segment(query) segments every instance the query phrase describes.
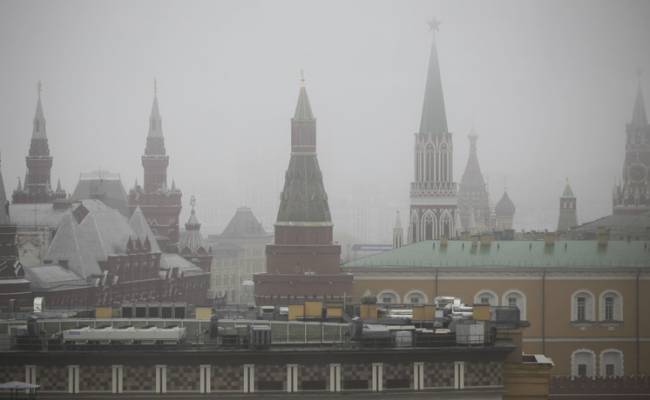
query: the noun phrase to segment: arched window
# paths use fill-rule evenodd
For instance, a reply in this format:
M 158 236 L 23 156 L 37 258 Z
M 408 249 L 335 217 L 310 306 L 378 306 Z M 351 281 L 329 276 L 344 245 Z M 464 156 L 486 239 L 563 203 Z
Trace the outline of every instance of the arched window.
M 414 304 L 412 305 L 422 304 L 426 304 L 428 301 L 426 294 L 419 290 L 414 289 L 414 290 L 409 291 L 404 297 L 404 302 L 408 304 Z
M 430 210 L 424 213 L 422 224 L 423 233 L 422 234 L 423 240 L 433 240 L 435 235 L 434 227 L 435 225 L 435 216 Z
M 381 304 L 399 304 L 400 302 L 400 298 L 399 296 L 396 292 L 392 290 L 387 289 L 382 291 L 377 295 L 377 302 Z
M 447 148 L 446 144 L 443 143 L 441 147 L 441 173 L 440 180 L 444 182 L 448 181 L 448 155 Z
M 623 321 L 623 300 L 622 296 L 618 291 L 612 290 L 606 290 L 600 294 L 599 309 L 599 319 L 602 321 Z
M 417 212 L 418 211 L 412 211 L 411 218 L 411 228 L 409 234 L 410 236 L 409 241 L 410 243 L 414 243 L 418 241 L 419 239 L 418 235 L 417 235 L 419 227 Z
M 617 349 L 605 349 L 600 354 L 600 376 L 609 378 L 623 376 L 624 371 L 623 366 L 623 352 Z
M 452 222 L 452 218 L 448 211 L 445 211 L 442 215 L 440 219 L 440 229 L 439 227 L 440 236 L 449 239 L 451 239 L 453 235 Z
M 590 291 L 582 289 L 575 292 L 574 293 L 571 298 L 571 320 L 577 322 L 594 321 L 594 296 Z
M 474 298 L 474 304 L 488 304 L 492 306 L 498 306 L 498 298 L 495 292 L 491 290 L 483 289 L 476 294 Z
M 520 312 L 520 320 L 526 320 L 526 297 L 524 293 L 518 290 L 513 290 L 506 291 L 503 295 L 501 304 L 505 306 L 517 307 Z
M 433 145 L 429 144 L 426 149 L 426 163 L 425 167 L 426 175 L 426 181 L 430 181 L 433 180 L 434 161 L 433 157 L 434 151 Z
M 571 358 L 571 375 L 574 377 L 588 378 L 587 377 L 591 378 L 595 377 L 595 354 L 592 350 L 584 349 L 578 349 L 572 353 Z

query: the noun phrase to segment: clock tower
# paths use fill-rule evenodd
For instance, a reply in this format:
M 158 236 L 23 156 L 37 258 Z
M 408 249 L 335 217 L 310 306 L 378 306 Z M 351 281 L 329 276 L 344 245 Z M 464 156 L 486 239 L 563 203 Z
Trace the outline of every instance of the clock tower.
M 634 106 L 632 120 L 626 127 L 626 148 L 623 170 L 623 182 L 615 187 L 613 197 L 613 214 L 640 214 L 650 211 L 650 127 L 648 123 L 642 89 L 640 82 Z

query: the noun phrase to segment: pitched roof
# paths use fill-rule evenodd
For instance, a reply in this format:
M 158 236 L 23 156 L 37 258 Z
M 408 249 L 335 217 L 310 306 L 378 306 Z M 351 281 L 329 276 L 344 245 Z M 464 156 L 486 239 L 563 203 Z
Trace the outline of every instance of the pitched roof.
M 53 229 L 57 227 L 61 221 L 66 211 L 66 209 L 55 208 L 52 203 L 35 203 L 33 204 L 11 204 L 9 207 L 9 213 L 12 223 L 18 226 L 39 226 L 48 227 Z
M 132 215 L 129 220 L 129 225 L 133 231 L 136 237 L 143 243 L 148 237 L 152 252 L 161 252 L 156 239 L 155 235 L 152 231 L 140 207 L 137 207 L 134 211 Z
M 47 252 L 45 259 L 60 263 L 62 259 L 67 262 L 69 269 L 85 279 L 91 276 L 101 274 L 101 269 L 99 262 L 105 261 L 109 255 L 122 254 L 126 253 L 126 244 L 129 238 L 137 236 L 129 225 L 126 218 L 114 209 L 107 206 L 99 200 L 85 200 L 75 207 L 66 211 Z
M 564 198 L 575 198 L 575 196 L 570 185 L 569 184 L 567 180 L 567 182 L 561 197 Z
M 71 200 L 76 201 L 88 199 L 95 199 L 100 200 L 108 206 L 117 210 L 124 216 L 129 216 L 128 202 L 126 192 L 121 182 L 119 174 L 112 173 L 105 171 L 97 170 L 92 172 L 81 174 L 75 190 L 71 196 Z
M 433 29 L 434 34 L 432 40 L 425 90 L 420 128 L 419 133 L 439 134 L 448 132 L 445 107 L 440 73 L 435 34 L 435 29 Z
M 572 230 L 579 233 L 586 233 L 595 234 L 600 227 L 607 229 L 611 237 L 622 237 L 633 236 L 646 237 L 650 236 L 650 211 L 639 215 L 631 214 L 612 214 L 589 222 L 583 223 Z
M 154 137 L 161 138 L 163 137 L 162 126 L 162 119 L 159 111 L 158 100 L 157 95 L 155 95 L 153 101 L 149 122 L 149 129 L 147 137 Z
M 648 263 L 649 254 L 642 241 L 609 241 L 607 247 L 601 248 L 595 240 L 572 240 L 570 241 L 557 241 L 553 247 L 546 246 L 544 241 L 495 241 L 489 246 L 478 245 L 472 249 L 472 241 L 449 241 L 446 247 L 442 247 L 439 241 L 422 241 L 400 248 L 345 263 L 342 267 L 352 271 L 356 268 L 396 269 L 445 267 L 453 268 L 474 267 L 482 268 L 499 267 L 513 268 L 542 267 L 569 267 L 573 268 L 590 267 L 610 268 L 615 267 L 650 267 Z
M 164 253 L 161 255 L 160 266 L 160 270 L 167 270 L 173 268 L 178 268 L 180 272 L 187 276 L 204 274 L 205 273 L 202 269 L 181 256 L 177 254 L 169 253 Z
M 31 283 L 32 290 L 39 291 L 49 291 L 66 290 L 78 288 L 85 288 L 90 286 L 88 282 L 74 273 L 73 271 L 66 269 L 59 265 L 40 265 L 42 266 L 25 267 L 26 276 Z
M 249 207 L 239 207 L 231 219 L 221 235 L 221 237 L 230 237 L 263 236 L 267 235 L 263 227 L 254 215 L 252 211 Z
M 495 214 L 498 216 L 510 216 L 514 215 L 515 211 L 515 206 L 514 204 L 505 190 L 501 198 L 497 203 L 495 207 Z

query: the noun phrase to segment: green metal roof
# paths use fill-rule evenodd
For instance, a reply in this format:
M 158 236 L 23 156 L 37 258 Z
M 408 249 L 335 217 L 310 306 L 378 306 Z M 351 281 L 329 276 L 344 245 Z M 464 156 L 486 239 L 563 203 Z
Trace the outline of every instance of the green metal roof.
M 573 240 L 571 241 L 558 241 L 552 246 L 546 246 L 544 241 L 494 241 L 488 246 L 481 246 L 479 242 L 473 249 L 471 241 L 449 241 L 446 248 L 441 246 L 439 241 L 423 241 L 386 252 L 359 259 L 343 264 L 343 268 L 418 268 L 445 267 L 645 267 L 650 267 L 650 243 L 642 241 L 609 241 L 606 247 L 599 247 L 596 240 Z

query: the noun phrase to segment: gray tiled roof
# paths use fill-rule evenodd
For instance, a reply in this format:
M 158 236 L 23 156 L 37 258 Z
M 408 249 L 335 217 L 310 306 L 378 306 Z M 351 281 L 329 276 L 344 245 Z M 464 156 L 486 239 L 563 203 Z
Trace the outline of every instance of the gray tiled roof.
M 170 269 L 175 267 L 179 268 L 179 272 L 183 273 L 186 276 L 196 275 L 205 273 L 201 268 L 192 263 L 186 259 L 177 254 L 169 253 L 164 253 L 161 255 L 160 268 L 162 270 Z
M 152 252 L 161 252 L 154 234 L 151 229 L 145 218 L 143 213 L 139 206 L 134 211 L 129 221 L 129 225 L 133 231 L 136 237 L 140 239 L 144 243 L 145 239 L 148 238 L 150 243 Z
M 58 265 L 42 265 L 33 267 L 25 267 L 26 276 L 31 283 L 32 290 L 41 291 L 67 290 L 69 289 L 89 287 L 90 285 L 83 279 L 73 272 Z
M 281 201 L 276 222 L 331 222 L 331 219 L 327 196 L 322 179 L 322 174 L 318 162 L 316 154 L 294 153 L 291 157 L 289 166 L 285 176 L 285 185 L 281 197 Z
M 94 171 L 90 173 L 82 174 L 72 195 L 70 200 L 98 199 L 108 206 L 118 210 L 122 215 L 127 216 L 129 215 L 127 196 L 121 181 L 119 175 L 104 171 Z
M 225 237 L 230 238 L 235 237 L 258 236 L 263 236 L 267 235 L 262 225 L 257 219 L 249 207 L 239 207 L 233 216 L 221 235 L 221 237 Z
M 107 206 L 98 200 L 85 200 L 81 203 L 66 212 L 51 243 L 45 259 L 60 263 L 60 260 L 67 260 L 68 268 L 84 279 L 101 273 L 99 262 L 106 260 L 109 255 L 125 253 L 128 238 L 137 236 L 128 223 L 125 217 L 114 209 Z M 79 222 L 74 211 L 79 207 L 85 207 L 88 212 Z
M 571 230 L 577 233 L 595 234 L 601 226 L 609 231 L 610 237 L 625 237 L 630 236 L 634 238 L 638 236 L 645 238 L 650 237 L 650 211 L 641 215 L 627 214 L 614 214 L 603 217 L 596 220 L 585 223 Z

